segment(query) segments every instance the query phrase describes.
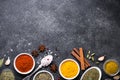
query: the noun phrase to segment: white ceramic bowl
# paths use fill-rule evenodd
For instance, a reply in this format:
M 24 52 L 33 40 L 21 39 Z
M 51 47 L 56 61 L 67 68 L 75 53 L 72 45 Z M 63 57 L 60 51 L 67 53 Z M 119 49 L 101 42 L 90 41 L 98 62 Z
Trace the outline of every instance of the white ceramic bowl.
M 99 69 L 101 68 L 95 67 L 91 67 L 87 69 L 83 74 L 80 80 L 82 80 L 84 76 L 89 70 L 93 69 L 97 69 L 99 73 L 99 79 L 97 80 L 101 80 L 102 74 L 101 70 Z
M 79 75 L 80 69 L 79 64 L 73 59 L 66 59 L 62 61 L 59 66 L 59 72 L 60 74 L 64 79 L 71 80 L 75 78 Z M 68 60 L 75 62 L 77 64 L 78 68 L 78 73 L 76 74 L 77 75 L 72 78 L 67 78 L 64 76 L 62 75 L 64 74 L 62 74 L 60 69 L 62 64 L 67 61 L 70 61 Z
M 54 78 L 52 74 L 48 71 L 44 70 L 40 71 L 39 71 L 34 75 L 33 80 L 35 80 L 35 77 L 39 74 L 45 72 L 49 74 L 51 74 L 49 75 L 53 78 L 51 79 L 54 80 Z
M 120 71 L 120 67 L 119 62 L 114 59 L 109 59 L 106 61 L 105 62 L 103 65 L 103 69 L 106 74 L 110 76 L 114 76 L 118 74 Z M 117 63 L 119 66 L 119 67 L 118 71 L 114 74 L 110 74 L 106 73 L 105 68 L 106 63 L 110 61 L 113 61 Z
M 14 62 L 13 64 L 16 71 L 21 74 L 28 74 L 33 71 L 33 70 L 35 66 L 35 61 L 33 57 L 28 53 L 21 53 L 19 54 L 15 57 Z M 27 55 L 32 58 L 33 62 L 33 66 L 32 67 L 29 71 L 25 72 L 22 72 L 17 69 L 16 64 L 16 59 L 20 56 L 22 55 Z

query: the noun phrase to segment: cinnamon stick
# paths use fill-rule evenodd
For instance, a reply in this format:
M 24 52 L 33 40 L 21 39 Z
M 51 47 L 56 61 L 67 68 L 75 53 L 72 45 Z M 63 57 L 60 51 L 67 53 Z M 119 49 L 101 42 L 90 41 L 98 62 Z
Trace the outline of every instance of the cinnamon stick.
M 72 51 L 71 54 L 81 63 L 80 59 L 81 59 L 79 55 L 74 51 Z M 86 68 L 90 66 L 90 65 L 86 59 L 84 58 L 85 65 L 84 63 L 85 67 Z
M 84 60 L 83 49 L 81 48 L 79 48 L 80 59 L 81 63 L 81 69 L 84 70 L 85 70 Z
M 77 48 L 73 48 L 73 51 L 78 54 L 79 58 L 80 56 L 79 52 Z M 85 63 L 88 65 L 86 65 L 85 66 L 89 65 L 88 66 L 89 68 L 90 65 L 86 59 L 84 58 Z

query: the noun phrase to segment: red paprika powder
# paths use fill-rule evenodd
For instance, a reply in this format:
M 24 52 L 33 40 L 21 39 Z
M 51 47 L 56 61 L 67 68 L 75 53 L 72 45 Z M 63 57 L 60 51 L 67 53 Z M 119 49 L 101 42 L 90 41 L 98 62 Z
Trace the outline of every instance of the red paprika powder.
M 33 63 L 33 59 L 28 55 L 24 54 L 22 55 L 20 55 L 16 60 L 16 66 L 19 71 L 23 72 L 27 72 L 32 69 L 34 61 Z

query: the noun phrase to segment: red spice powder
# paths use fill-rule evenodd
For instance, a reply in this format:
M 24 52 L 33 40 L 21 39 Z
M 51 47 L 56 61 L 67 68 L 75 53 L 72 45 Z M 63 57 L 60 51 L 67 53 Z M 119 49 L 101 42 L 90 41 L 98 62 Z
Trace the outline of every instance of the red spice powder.
M 33 64 L 33 60 L 29 55 L 23 54 L 24 55 L 20 55 L 16 60 L 16 66 L 18 70 L 22 72 L 26 72 L 30 70 L 31 68 L 32 70 Z

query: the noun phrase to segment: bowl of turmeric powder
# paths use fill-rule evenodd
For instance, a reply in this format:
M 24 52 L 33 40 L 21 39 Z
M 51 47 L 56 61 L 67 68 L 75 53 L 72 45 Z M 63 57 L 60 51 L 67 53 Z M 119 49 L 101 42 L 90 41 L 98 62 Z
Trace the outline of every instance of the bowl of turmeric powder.
M 71 80 L 77 77 L 80 71 L 80 69 L 79 65 L 75 60 L 71 59 L 66 59 L 62 61 L 59 66 L 59 72 L 61 76 L 65 79 Z
M 15 57 L 14 62 L 14 64 L 13 64 L 16 71 L 21 74 L 28 74 L 33 71 L 33 70 L 35 66 L 35 61 L 33 57 L 28 53 L 22 53 L 20 54 L 19 54 Z
M 117 61 L 114 59 L 110 59 L 106 61 L 103 66 L 104 72 L 110 76 L 114 76 L 118 74 L 120 70 L 120 66 L 118 62 L 119 61 Z

